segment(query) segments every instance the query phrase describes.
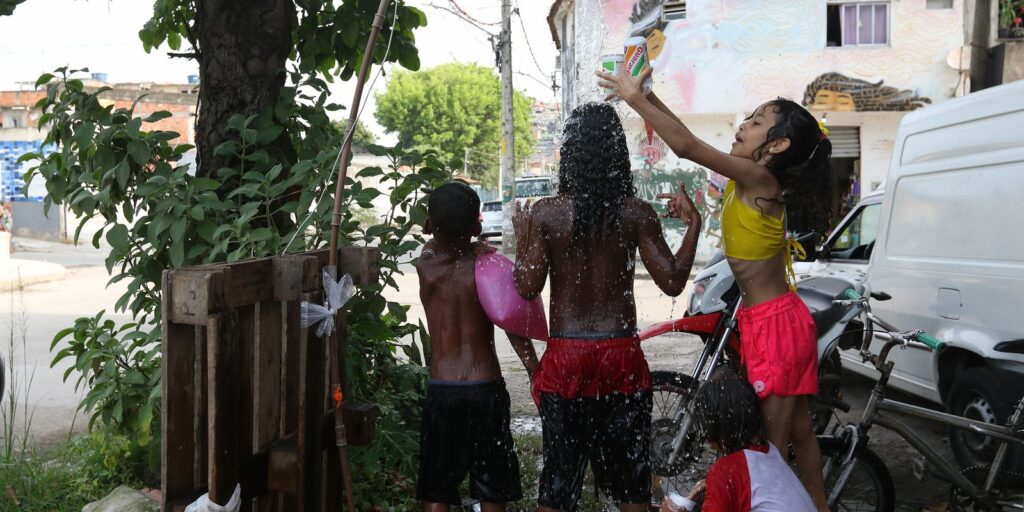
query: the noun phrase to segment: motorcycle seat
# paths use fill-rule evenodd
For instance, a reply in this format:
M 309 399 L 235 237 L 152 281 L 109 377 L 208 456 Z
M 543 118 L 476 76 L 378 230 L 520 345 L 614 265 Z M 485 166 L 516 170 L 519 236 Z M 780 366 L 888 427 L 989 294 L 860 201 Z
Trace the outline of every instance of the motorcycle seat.
M 846 312 L 849 306 L 837 305 L 832 301 L 843 299 L 845 291 L 851 288 L 850 282 L 841 279 L 826 277 L 814 277 L 798 282 L 797 294 L 809 309 L 816 326 L 819 337 L 823 335 L 839 321 Z

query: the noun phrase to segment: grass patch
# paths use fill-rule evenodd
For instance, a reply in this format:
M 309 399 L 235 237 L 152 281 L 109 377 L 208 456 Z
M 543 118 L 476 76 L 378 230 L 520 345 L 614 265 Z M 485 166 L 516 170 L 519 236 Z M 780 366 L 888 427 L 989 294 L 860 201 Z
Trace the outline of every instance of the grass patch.
M 112 444 L 120 445 L 120 441 L 106 434 L 95 432 L 74 437 L 55 449 L 45 450 L 31 447 L 6 459 L 0 458 L 0 512 L 79 512 L 84 505 L 102 498 L 118 485 L 124 484 L 139 488 L 143 482 L 137 477 L 140 459 L 144 459 L 149 455 L 125 450 L 121 452 L 124 458 L 97 455 L 111 449 Z

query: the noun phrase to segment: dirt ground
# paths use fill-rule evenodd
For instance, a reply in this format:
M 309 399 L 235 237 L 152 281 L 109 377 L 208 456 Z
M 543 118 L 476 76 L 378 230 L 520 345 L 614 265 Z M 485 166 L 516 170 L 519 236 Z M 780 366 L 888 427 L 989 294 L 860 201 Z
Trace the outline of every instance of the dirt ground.
M 926 475 L 923 481 L 916 478 L 913 471 L 917 453 L 909 444 L 897 435 L 880 427 L 876 427 L 871 430 L 870 448 L 883 459 L 892 475 L 895 487 L 898 512 L 939 511 L 947 498 L 949 485 L 934 476 Z M 686 335 L 665 335 L 644 343 L 644 349 L 652 370 L 690 371 L 701 349 L 699 338 Z M 512 360 L 502 359 L 503 369 L 512 399 L 512 413 L 522 428 L 535 429 L 539 422 L 536 418 L 537 412 L 529 393 L 527 375 L 514 356 Z M 874 382 L 851 372 L 845 372 L 843 378 L 844 399 L 853 406 L 849 413 L 841 415 L 839 420 L 845 422 L 856 422 L 860 417 Z M 941 454 L 952 459 L 945 428 L 937 423 L 925 420 L 907 419 L 907 423 Z M 937 405 L 894 390 L 889 398 L 932 408 Z
M 946 510 L 940 505 L 947 500 L 949 485 L 934 476 L 925 475 L 923 482 L 915 477 L 913 471 L 917 453 L 908 443 L 893 433 L 876 426 L 871 432 L 870 448 L 882 458 L 892 475 L 896 492 L 897 510 L 901 512 L 936 511 Z M 527 374 L 501 331 L 496 331 L 496 347 L 511 398 L 514 428 L 530 431 L 539 428 L 538 413 L 531 396 Z M 667 334 L 644 342 L 643 346 L 651 370 L 667 370 L 689 372 L 702 349 L 702 344 L 696 336 L 677 334 Z M 689 288 L 676 301 L 661 293 L 651 280 L 638 277 L 635 287 L 639 328 L 684 315 Z M 852 407 L 851 413 L 843 414 L 839 421 L 852 422 L 858 421 L 874 382 L 850 372 L 844 372 L 843 381 L 844 398 Z M 945 427 L 930 421 L 908 419 L 907 423 L 944 456 L 952 459 Z M 399 280 L 401 291 L 391 298 L 413 306 L 409 315 L 414 318 L 422 315 L 414 269 Z M 939 406 L 893 390 L 888 397 L 926 407 Z M 544 343 L 535 342 L 538 355 L 543 355 Z M 543 298 L 548 300 L 546 289 Z

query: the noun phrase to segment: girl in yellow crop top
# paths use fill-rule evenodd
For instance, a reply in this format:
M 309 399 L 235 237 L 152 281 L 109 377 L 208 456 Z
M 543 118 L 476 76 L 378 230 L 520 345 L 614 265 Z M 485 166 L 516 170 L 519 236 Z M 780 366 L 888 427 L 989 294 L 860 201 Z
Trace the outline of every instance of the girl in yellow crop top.
M 644 94 L 640 83 L 650 75 L 650 67 L 638 77 L 600 73 L 598 86 L 606 87 L 643 117 L 678 157 L 687 159 L 729 178 L 722 209 L 723 248 L 742 292 L 742 305 L 738 318 L 743 360 L 748 380 L 761 399 L 770 443 L 783 448 L 792 442 L 803 482 L 819 510 L 828 510 L 822 481 L 820 450 L 810 424 L 810 415 L 806 397 L 817 392 L 816 331 L 808 309 L 792 290 L 791 251 L 799 248 L 787 238 L 787 230 L 822 233 L 828 229 L 831 206 L 830 143 L 824 129 L 806 109 L 792 101 L 781 98 L 764 103 L 743 121 L 728 152 L 719 151 L 697 137 L 652 93 Z

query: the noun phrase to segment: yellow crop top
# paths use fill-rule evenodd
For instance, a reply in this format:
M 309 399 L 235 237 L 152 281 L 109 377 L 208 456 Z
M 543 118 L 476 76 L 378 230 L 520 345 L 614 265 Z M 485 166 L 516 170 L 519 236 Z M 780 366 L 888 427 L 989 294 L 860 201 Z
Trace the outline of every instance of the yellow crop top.
M 729 180 L 726 187 L 721 216 L 724 251 L 727 257 L 745 260 L 768 260 L 783 251 L 787 274 L 787 279 L 792 289 L 795 281 L 795 274 L 793 270 L 791 253 L 795 252 L 802 258 L 805 253 L 803 248 L 798 242 L 787 238 L 785 227 L 785 212 L 781 219 L 769 216 L 743 203 L 735 194 L 735 181 Z

